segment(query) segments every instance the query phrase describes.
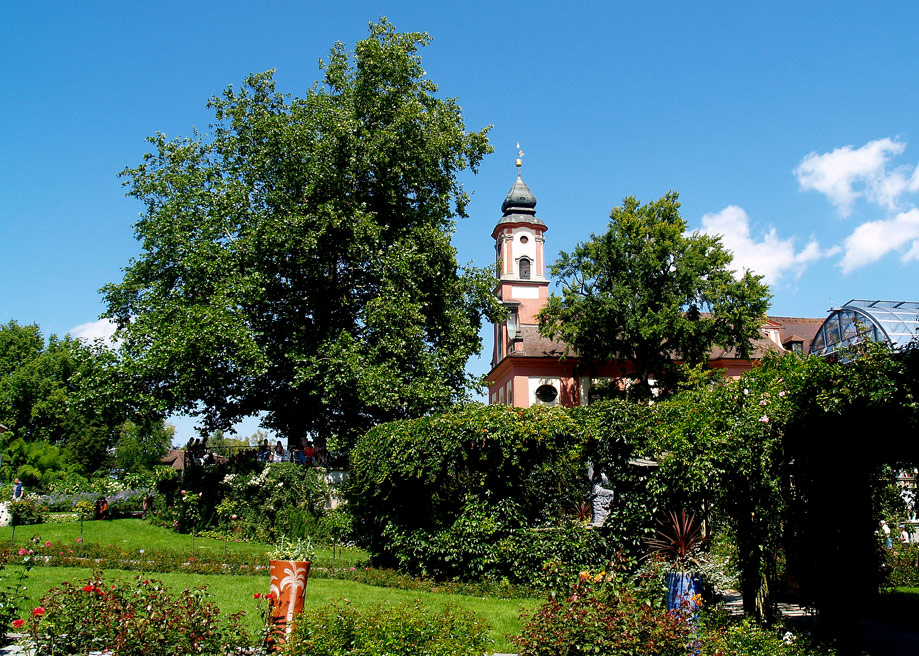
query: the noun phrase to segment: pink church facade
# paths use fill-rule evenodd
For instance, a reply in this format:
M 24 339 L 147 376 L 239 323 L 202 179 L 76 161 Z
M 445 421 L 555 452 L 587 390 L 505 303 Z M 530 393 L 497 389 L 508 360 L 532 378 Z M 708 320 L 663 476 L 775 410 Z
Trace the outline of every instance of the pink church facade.
M 631 373 L 630 362 L 591 363 L 589 367 L 582 367 L 576 352 L 561 360 L 566 345 L 541 336 L 538 331 L 537 313 L 547 304 L 549 283 L 545 262 L 546 223 L 536 216 L 536 198 L 521 179 L 519 158 L 517 178 L 502 205 L 502 215 L 492 233 L 494 241 L 499 275 L 494 292 L 509 311 L 507 321 L 493 325 L 493 346 L 491 369 L 486 378 L 489 388 L 489 403 L 528 407 L 539 404 L 571 406 L 586 405 L 590 402 L 591 390 L 598 382 L 620 379 Z M 814 336 L 823 322 L 823 318 L 769 317 L 761 329 L 761 337 L 753 343 L 753 358 L 741 359 L 732 351 L 715 348 L 709 356 L 709 367 L 725 370 L 727 375 L 736 377 L 748 370 L 769 351 L 791 351 L 807 353 Z

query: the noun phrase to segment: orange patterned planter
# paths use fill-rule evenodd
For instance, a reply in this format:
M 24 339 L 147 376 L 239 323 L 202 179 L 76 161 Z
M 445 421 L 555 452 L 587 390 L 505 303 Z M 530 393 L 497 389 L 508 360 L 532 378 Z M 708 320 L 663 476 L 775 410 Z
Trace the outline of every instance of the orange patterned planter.
M 270 560 L 270 592 L 274 594 L 275 598 L 271 608 L 271 619 L 274 629 L 275 640 L 279 643 L 285 642 L 290 631 L 293 620 L 304 609 L 305 590 L 312 561 L 282 561 Z

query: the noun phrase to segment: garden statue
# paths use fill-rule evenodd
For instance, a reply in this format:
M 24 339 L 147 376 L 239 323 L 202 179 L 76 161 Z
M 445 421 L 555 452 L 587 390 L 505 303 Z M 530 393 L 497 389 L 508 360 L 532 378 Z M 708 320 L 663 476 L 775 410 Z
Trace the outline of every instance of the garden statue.
M 588 467 L 588 475 L 591 480 L 591 490 L 592 518 L 590 524 L 592 526 L 598 527 L 603 525 L 609 513 L 610 507 L 614 496 L 614 492 L 610 485 L 609 479 L 603 471 L 602 464 L 596 464 L 591 463 Z

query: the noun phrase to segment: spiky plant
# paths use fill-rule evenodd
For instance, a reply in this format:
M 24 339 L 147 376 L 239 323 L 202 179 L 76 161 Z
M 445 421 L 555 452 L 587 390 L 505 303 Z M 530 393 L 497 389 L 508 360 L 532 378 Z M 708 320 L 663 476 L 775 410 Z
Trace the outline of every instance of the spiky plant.
M 656 536 L 645 540 L 653 552 L 659 554 L 671 562 L 678 571 L 685 572 L 687 564 L 696 562 L 693 556 L 696 551 L 707 539 L 703 535 L 701 523 L 696 521 L 695 514 L 687 516 L 686 510 L 681 510 L 679 516 L 673 511 L 668 512 L 669 521 L 661 520 L 657 521 L 660 527 L 656 532 Z

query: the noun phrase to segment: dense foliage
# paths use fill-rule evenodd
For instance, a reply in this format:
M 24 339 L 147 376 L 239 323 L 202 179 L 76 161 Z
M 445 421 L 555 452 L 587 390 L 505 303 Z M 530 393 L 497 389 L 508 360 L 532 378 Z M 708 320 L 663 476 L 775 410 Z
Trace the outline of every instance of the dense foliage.
M 139 406 L 120 403 L 116 381 L 109 376 L 116 356 L 99 344 L 90 345 L 69 336 L 62 338 L 52 335 L 46 342 L 37 325 L 20 326 L 14 320 L 0 326 L 0 423 L 11 429 L 0 436 L 3 457 L 0 472 L 4 479 L 20 478 L 26 486 L 46 489 L 72 476 L 88 477 L 98 471 L 106 471 L 111 464 L 110 451 L 115 446 L 120 466 L 127 471 L 137 470 L 137 458 L 121 458 L 127 432 L 141 442 L 157 430 L 164 431 L 162 422 L 142 413 L 139 425 L 124 423 L 136 414 Z M 159 442 L 156 448 L 147 448 L 145 463 L 158 459 L 164 448 Z
M 118 323 L 125 375 L 133 394 L 163 411 L 200 415 L 207 429 L 228 428 L 241 418 L 265 412 L 263 424 L 292 439 L 311 432 L 345 445 L 375 423 L 441 410 L 467 393 L 466 359 L 480 349 L 479 329 L 483 315 L 496 318 L 499 308 L 486 271 L 459 268 L 451 241 L 454 217 L 464 216 L 468 198 L 456 176 L 468 167 L 474 170 L 490 148 L 484 131 L 467 133 L 457 101 L 436 97 L 437 86 L 425 77 L 418 51 L 431 40 L 423 33 L 399 33 L 383 19 L 349 54 L 339 43 L 323 63 L 324 79 L 299 99 L 277 92 L 272 72 L 253 75 L 208 103 L 216 118 L 210 134 L 169 141 L 162 133 L 150 138 L 154 150 L 141 165 L 124 171 L 129 194 L 144 203 L 144 212 L 134 228 L 144 252 L 126 268 L 123 281 L 103 288 L 109 317 Z
M 293 538 L 309 537 L 317 542 L 338 544 L 348 541 L 350 534 L 350 518 L 342 513 L 331 509 L 332 490 L 322 470 L 289 462 L 261 463 L 253 458 L 223 465 L 211 465 L 187 469 L 183 478 L 165 476 L 157 480 L 152 510 L 146 516 L 150 523 L 186 533 L 199 533 L 207 531 L 237 539 L 247 539 L 270 543 L 282 536 Z
M 737 280 L 731 268 L 732 254 L 724 248 L 719 237 L 687 232 L 687 225 L 679 213 L 678 195 L 672 191 L 659 200 L 642 205 L 633 197 L 624 198 L 623 205 L 612 209 L 608 231 L 578 245 L 572 253 L 561 252 L 551 274 L 562 283 L 563 296 L 552 295 L 539 315 L 541 333 L 559 339 L 576 352 L 583 363 L 621 360 L 631 364 L 636 383 L 632 392 L 647 396 L 650 392 L 649 377 L 657 380 L 660 388 L 672 392 L 678 375 L 677 360 L 693 365 L 706 362 L 712 347 L 735 348 L 742 357 L 749 357 L 751 341 L 761 337 L 759 330 L 771 296 L 761 277 L 747 271 Z
M 292 656 L 374 656 L 381 653 L 390 656 L 414 656 L 421 653 L 430 656 L 478 656 L 488 652 L 487 625 L 478 617 L 452 605 L 435 611 L 421 604 L 387 604 L 358 609 L 345 602 L 336 603 L 302 615 L 296 622 L 287 644 L 281 650 L 282 654 Z
M 628 463 L 641 450 L 644 440 L 632 404 L 612 402 L 578 410 L 540 406 L 525 410 L 503 406 L 470 406 L 456 412 L 377 426 L 360 440 L 351 455 L 351 477 L 347 485 L 349 508 L 355 519 L 355 534 L 381 564 L 395 564 L 413 573 L 444 579 L 534 582 L 560 566 L 566 571 L 607 556 L 611 544 L 640 541 L 643 526 L 649 526 L 654 503 L 642 496 L 623 495 L 604 530 L 590 530 L 577 516 L 577 506 L 590 502 L 589 460 L 602 460 L 611 477 L 641 495 L 646 474 Z
M 26 634 L 23 643 L 32 655 L 39 656 L 64 653 L 81 654 L 104 652 L 119 656 L 142 655 L 147 656 L 185 654 L 236 654 L 240 648 L 249 646 L 252 641 L 241 624 L 239 615 L 223 616 L 215 605 L 208 601 L 206 589 L 186 590 L 174 596 L 159 582 L 139 577 L 133 582 L 104 580 L 99 573 L 84 582 L 65 582 L 49 591 L 24 619 L 14 621 L 14 627 Z
M 663 656 L 783 656 L 814 656 L 833 652 L 816 647 L 805 637 L 784 629 L 767 629 L 752 621 L 725 617 L 712 609 L 702 608 L 690 612 L 688 606 L 668 612 L 664 604 L 660 573 L 653 567 L 642 568 L 636 576 L 628 574 L 618 563 L 606 570 L 582 571 L 566 593 L 549 599 L 527 619 L 527 624 L 515 641 L 519 645 L 521 656 L 555 656 L 562 653 L 571 656 L 631 656 L 637 654 L 657 654 Z

